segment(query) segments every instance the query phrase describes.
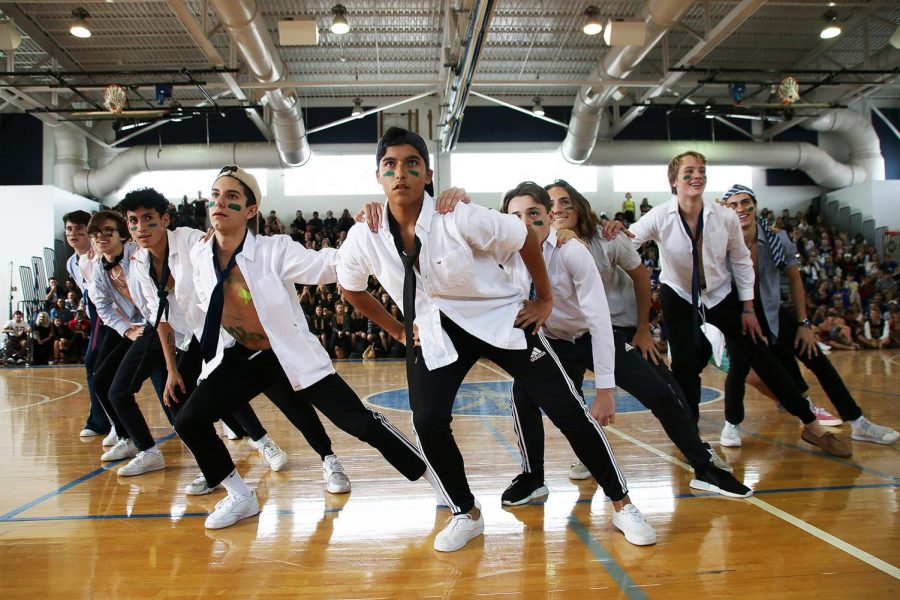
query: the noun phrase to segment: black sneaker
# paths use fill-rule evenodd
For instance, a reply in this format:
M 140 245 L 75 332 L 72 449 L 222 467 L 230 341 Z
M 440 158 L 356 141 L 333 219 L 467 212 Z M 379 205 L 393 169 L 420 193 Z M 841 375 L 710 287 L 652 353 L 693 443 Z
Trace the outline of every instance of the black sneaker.
M 752 495 L 752 490 L 744 485 L 729 473 L 718 468 L 711 466 L 708 470 L 695 472 L 695 477 L 690 483 L 690 487 L 701 490 L 713 492 L 727 497 L 744 498 L 748 497 Z
M 542 476 L 530 473 L 522 473 L 514 478 L 511 484 L 502 494 L 501 499 L 503 505 L 520 505 L 525 504 L 534 498 L 547 495 L 549 491 L 543 480 Z

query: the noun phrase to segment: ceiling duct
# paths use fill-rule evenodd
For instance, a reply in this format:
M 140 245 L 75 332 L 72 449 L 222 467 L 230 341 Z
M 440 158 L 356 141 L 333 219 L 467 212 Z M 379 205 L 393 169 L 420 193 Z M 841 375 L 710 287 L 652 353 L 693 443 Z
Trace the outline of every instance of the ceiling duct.
M 263 83 L 275 83 L 287 80 L 287 69 L 276 48 L 256 0 L 212 0 L 212 5 L 222 24 L 229 32 L 245 63 L 256 80 Z M 295 167 L 305 164 L 311 155 L 299 102 L 291 88 L 281 88 L 265 92 L 264 99 L 271 111 L 271 126 L 280 158 L 284 165 Z
M 618 84 L 602 86 L 604 80 L 626 78 L 631 72 L 693 4 L 693 0 L 648 0 L 641 14 L 643 21 L 646 25 L 646 41 L 643 45 L 615 47 L 609 50 L 588 76 L 588 80 L 601 83 L 583 87 L 579 93 L 575 103 L 567 134 L 561 146 L 562 154 L 567 161 L 574 163 L 581 163 L 590 157 L 599 132 L 603 110 L 618 88 Z

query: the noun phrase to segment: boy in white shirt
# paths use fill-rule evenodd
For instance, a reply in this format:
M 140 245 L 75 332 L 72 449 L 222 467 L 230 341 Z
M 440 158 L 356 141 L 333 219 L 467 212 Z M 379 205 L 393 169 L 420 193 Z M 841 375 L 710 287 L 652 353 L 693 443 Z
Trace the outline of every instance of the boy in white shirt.
M 711 357 L 711 347 L 699 328 L 702 321 L 717 327 L 750 364 L 789 412 L 799 418 L 804 424 L 802 439 L 818 446 L 828 454 L 844 457 L 851 456 L 847 447 L 818 423 L 808 404 L 788 374 L 769 350 L 753 307 L 755 276 L 751 254 L 744 242 L 740 224 L 734 212 L 716 202 L 704 201 L 707 159 L 700 153 L 689 151 L 674 157 L 668 167 L 668 178 L 674 198 L 654 208 L 630 228 L 636 248 L 653 239 L 659 245 L 661 269 L 661 307 L 672 353 L 672 372 L 683 391 L 695 422 L 699 420 L 699 404 L 702 372 Z
M 413 445 L 383 415 L 367 410 L 350 386 L 336 373 L 327 352 L 309 330 L 294 286 L 335 282 L 336 250 L 311 251 L 284 235 L 265 237 L 254 234 L 261 195 L 256 178 L 237 166 L 225 166 L 213 184 L 209 210 L 214 236 L 192 248 L 193 282 L 204 318 L 200 349 L 204 362 L 200 383 L 176 418 L 175 430 L 193 453 L 210 487 L 222 483 L 228 493 L 204 523 L 208 529 L 224 528 L 260 513 L 258 498 L 242 479 L 221 440 L 216 435 L 212 424 L 223 414 L 247 404 L 260 393 L 265 393 L 293 423 L 304 418 L 313 405 L 340 428 L 379 450 L 388 461 L 411 481 L 426 475 L 426 466 Z M 326 481 L 334 472 L 344 473 L 340 462 L 332 454 L 323 465 Z M 220 327 L 228 336 L 220 335 Z
M 393 126 L 384 135 L 376 148 L 377 178 L 388 198 L 380 230 L 372 234 L 364 223 L 353 226 L 339 252 L 338 278 L 346 298 L 364 314 L 402 343 L 410 343 L 414 327 L 422 345 L 406 358 L 414 427 L 425 458 L 448 499 L 454 516 L 433 541 L 437 551 L 456 551 L 484 531 L 484 520 L 467 483 L 463 460 L 450 428 L 452 406 L 459 386 L 472 366 L 482 357 L 488 358 L 534 389 L 534 398 L 566 435 L 578 456 L 596 473 L 618 512 L 627 494 L 624 478 L 615 466 L 599 425 L 594 421 L 539 330 L 552 308 L 552 294 L 538 239 L 517 218 L 474 205 L 458 205 L 453 213 L 440 217 L 436 215 L 427 146 L 419 135 Z M 527 295 L 498 264 L 498 255 L 518 252 L 535 284 L 536 299 L 523 305 Z M 369 275 L 374 275 L 401 309 L 406 326 L 400 324 L 366 291 Z
M 571 203 L 552 203 L 550 194 L 537 184 L 526 182 L 505 194 L 502 210 L 518 217 L 536 232 L 540 240 L 554 293 L 554 308 L 544 325 L 544 332 L 577 389 L 581 390 L 586 368 L 594 371 L 597 394 L 590 411 L 602 426 L 612 423 L 615 412 L 615 403 L 612 395 L 616 377 L 622 377 L 621 385 L 652 411 L 670 437 L 688 458 L 696 472 L 690 486 L 732 497 L 748 497 L 752 492 L 727 472 L 711 463 L 709 450 L 704 446 L 683 402 L 673 389 L 677 383 L 639 354 L 639 350 L 625 342 L 625 333 L 613 319 L 629 320 L 618 311 L 613 318 L 608 304 L 615 301 L 617 307 L 634 304 L 635 294 L 631 286 L 619 285 L 606 289 L 594 253 L 579 243 L 567 243 L 558 248 L 556 232 L 550 226 L 551 206 L 560 223 L 568 224 L 558 216 L 572 212 L 566 207 L 578 205 L 581 218 L 591 218 L 589 204 L 572 189 L 565 190 Z M 531 401 L 531 391 L 517 381 L 513 387 L 513 406 L 524 471 L 503 494 L 503 504 L 516 505 L 548 492 L 543 483 L 543 424 L 539 410 Z M 509 265 L 517 279 L 529 283 L 520 263 L 513 261 Z M 591 238 L 592 249 L 597 247 L 602 253 L 605 242 Z M 618 268 L 603 254 L 607 270 Z M 646 290 L 644 312 L 649 309 L 649 284 Z M 636 253 L 627 242 L 621 253 Z M 634 330 L 630 329 L 628 339 L 636 346 Z M 643 269 L 639 257 L 633 256 L 632 263 Z M 623 271 L 619 276 L 629 279 Z

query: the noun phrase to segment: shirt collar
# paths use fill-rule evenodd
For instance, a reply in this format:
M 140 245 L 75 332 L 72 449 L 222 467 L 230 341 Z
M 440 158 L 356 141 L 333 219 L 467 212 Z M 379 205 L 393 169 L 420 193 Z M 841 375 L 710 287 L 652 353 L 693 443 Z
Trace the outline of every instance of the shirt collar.
M 248 261 L 253 261 L 255 257 L 255 251 L 257 235 L 248 229 L 243 242 L 243 247 L 239 255 L 245 257 Z M 215 236 L 213 235 L 203 243 L 204 251 L 211 256 Z
M 558 238 L 557 234 L 554 228 L 550 227 L 549 233 L 547 237 L 542 244 L 542 249 L 550 248 L 554 248 L 557 246 Z
M 430 230 L 433 218 L 436 213 L 435 208 L 435 200 L 425 192 L 420 212 L 415 223 L 417 228 L 421 227 L 426 232 L 430 232 Z M 382 229 L 389 230 L 389 224 L 387 218 L 387 208 L 383 211 L 381 224 Z M 386 199 L 386 208 L 390 201 Z
M 673 196 L 670 200 L 666 207 L 666 213 L 678 213 L 679 209 L 678 201 L 677 196 Z M 703 201 L 703 209 L 704 219 L 712 213 L 712 207 L 710 202 L 705 199 Z

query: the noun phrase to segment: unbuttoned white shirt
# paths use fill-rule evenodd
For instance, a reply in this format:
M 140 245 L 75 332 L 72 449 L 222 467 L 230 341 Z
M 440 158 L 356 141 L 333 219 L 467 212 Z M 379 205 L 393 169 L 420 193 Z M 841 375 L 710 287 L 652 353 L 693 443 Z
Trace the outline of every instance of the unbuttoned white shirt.
M 527 294 L 514 282 L 510 273 L 501 267 L 499 255 L 519 251 L 524 244 L 528 229 L 516 218 L 475 204 L 459 204 L 451 214 L 437 215 L 434 209 L 434 199 L 426 194 L 414 229 L 422 244 L 416 275 L 415 320 L 426 365 L 431 371 L 455 362 L 459 355 L 440 323 L 441 312 L 468 333 L 498 348 L 523 349 L 527 347 L 524 331 L 515 327 L 515 319 Z M 374 275 L 404 314 L 403 299 L 404 267 L 387 223 L 388 202 L 378 233 L 372 233 L 365 224 L 354 224 L 339 250 L 338 281 L 343 288 L 352 291 L 366 291 L 369 275 Z
M 143 318 L 143 309 L 146 304 L 145 296 L 142 291 L 138 282 L 133 276 L 129 276 L 130 270 L 135 264 L 130 260 L 139 249 L 136 243 L 130 242 L 125 242 L 123 250 L 124 255 L 120 263 L 122 274 L 126 279 L 128 290 L 131 298 L 124 296 L 113 286 L 109 273 L 104 267 L 101 260 L 92 261 L 93 269 L 88 289 L 89 297 L 104 325 L 114 329 L 122 338 L 132 325 L 142 322 Z
M 732 273 L 728 270 L 728 258 L 730 257 L 739 299 L 743 301 L 753 299 L 755 274 L 750 253 L 744 242 L 739 220 L 734 211 L 717 203 L 703 200 L 702 258 L 706 287 L 701 291 L 700 302 L 708 308 L 716 306 L 730 293 Z M 677 197 L 651 210 L 629 228 L 635 236 L 632 241 L 636 248 L 649 241 L 656 241 L 660 250 L 660 282 L 670 287 L 684 300 L 691 303 L 692 257 L 692 245 L 679 214 Z
M 168 308 L 160 320 L 169 323 L 176 335 L 176 346 L 182 350 L 187 350 L 194 335 L 199 341 L 202 331 L 205 315 L 199 306 L 196 289 L 193 280 L 193 267 L 191 261 L 191 250 L 204 235 L 202 231 L 186 227 L 181 227 L 167 231 L 168 241 L 168 264 L 171 276 L 174 280 L 174 289 L 168 291 Z M 150 274 L 151 263 L 149 250 L 142 248 L 132 256 L 132 267 L 129 272 L 129 278 L 134 277 L 147 301 L 142 311 L 149 323 L 155 324 L 159 306 L 156 284 Z
M 609 306 L 603 283 L 591 252 L 576 240 L 570 241 L 557 248 L 557 233 L 552 229 L 541 246 L 553 293 L 553 310 L 542 326 L 547 337 L 573 342 L 588 332 L 591 336 L 594 372 L 596 388 L 615 388 L 615 351 Z M 526 289 L 530 289 L 531 277 L 519 255 L 510 255 L 509 267 L 519 285 Z
M 313 251 L 294 241 L 288 235 L 257 236 L 248 230 L 241 252 L 236 256 L 236 263 L 244 278 L 259 318 L 273 350 L 294 390 L 298 390 L 309 387 L 325 377 L 335 372 L 330 358 L 318 339 L 310 332 L 295 289 L 295 284 L 314 285 L 336 282 L 337 251 L 329 248 Z M 196 245 L 192 250 L 193 280 L 199 301 L 198 307 L 205 316 L 217 280 L 213 259 L 213 237 L 205 243 Z M 234 345 L 234 339 L 220 328 L 220 339 L 216 357 L 208 363 L 204 363 L 200 378 L 204 379 L 221 363 L 225 346 Z

